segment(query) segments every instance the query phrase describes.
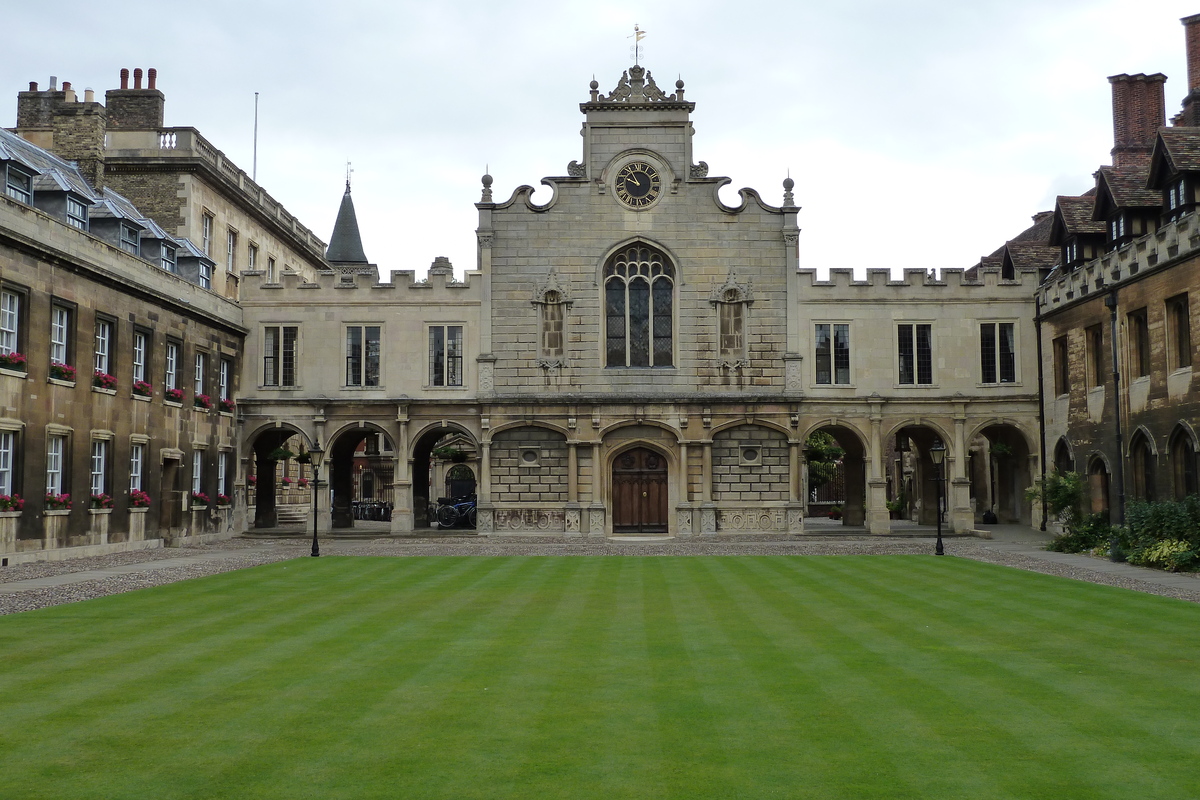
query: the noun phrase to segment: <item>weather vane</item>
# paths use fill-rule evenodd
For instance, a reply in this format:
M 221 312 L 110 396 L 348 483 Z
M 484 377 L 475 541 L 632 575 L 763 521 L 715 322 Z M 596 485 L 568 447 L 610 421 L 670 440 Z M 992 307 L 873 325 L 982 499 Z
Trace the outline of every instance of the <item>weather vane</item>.
M 639 59 L 640 55 L 644 54 L 644 48 L 640 48 L 639 44 L 642 38 L 646 37 L 646 32 L 641 30 L 635 23 L 634 34 L 626 38 L 634 38 L 635 42 L 631 49 L 634 59 L 635 66 L 639 64 Z
M 350 186 L 351 176 L 353 170 L 351 166 L 351 161 L 347 160 L 346 165 L 346 183 L 348 188 Z

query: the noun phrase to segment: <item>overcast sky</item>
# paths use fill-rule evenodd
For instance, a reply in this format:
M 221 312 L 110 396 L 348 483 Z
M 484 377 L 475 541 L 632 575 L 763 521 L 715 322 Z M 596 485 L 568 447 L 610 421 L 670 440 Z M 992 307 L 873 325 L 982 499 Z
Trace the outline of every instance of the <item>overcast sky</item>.
M 1200 12 L 1200 1 L 934 0 L 790 0 L 649 0 L 645 2 L 331 1 L 165 3 L 121 13 L 110 4 L 66 0 L 53 5 L 22 3 L 6 10 L 5 56 L 0 66 L 0 88 L 10 97 L 0 125 L 15 125 L 16 92 L 52 76 L 98 93 L 118 86 L 120 68 L 157 68 L 169 126 L 193 126 L 247 172 L 252 170 L 254 93 L 259 92 L 258 182 L 324 241 L 329 237 L 343 190 L 346 160 L 353 161 L 353 193 L 367 256 L 383 271 L 427 268 L 435 256 L 448 256 L 458 271 L 474 268 L 480 176 L 490 168 L 497 202 L 520 186 L 565 173 L 568 161 L 581 158 L 580 111 L 593 75 L 607 94 L 630 63 L 633 25 L 646 30 L 644 64 L 664 88 L 682 76 L 694 110 L 694 158 L 708 162 L 711 176 L 731 177 L 722 197 L 736 203 L 736 189 L 749 186 L 777 205 L 790 169 L 800 212 L 802 267 L 969 267 L 1026 227 L 1036 210 L 1052 208 L 1055 195 L 1084 192 L 1112 147 L 1109 74 L 1165 72 L 1168 116 L 1175 114 L 1187 90 L 1182 16 Z

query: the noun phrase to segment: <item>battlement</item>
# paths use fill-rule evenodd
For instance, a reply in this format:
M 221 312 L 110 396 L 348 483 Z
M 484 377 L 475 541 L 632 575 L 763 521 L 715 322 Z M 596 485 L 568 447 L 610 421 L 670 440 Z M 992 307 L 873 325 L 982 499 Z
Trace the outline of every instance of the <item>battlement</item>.
M 1200 253 L 1200 220 L 1195 213 L 1187 215 L 1098 258 L 1066 273 L 1056 273 L 1037 291 L 1042 307 L 1048 309 L 1063 306 L 1092 294 L 1130 281 L 1140 274 Z
M 482 275 L 479 271 L 467 271 L 462 282 L 456 279 L 448 261 L 439 257 L 429 269 L 424 279 L 416 279 L 416 270 L 390 270 L 388 283 L 381 281 L 378 266 L 373 264 L 351 269 L 336 268 L 319 273 L 312 280 L 297 272 L 285 272 L 279 275 L 277 282 L 268 282 L 266 273 L 260 270 L 241 272 L 244 301 L 248 291 L 272 293 L 299 291 L 338 292 L 365 290 L 376 293 L 412 292 L 406 300 L 429 304 L 440 302 L 479 302 L 481 282 L 471 280 Z M 330 302 L 349 300 L 343 294 Z M 311 297 L 305 302 L 313 302 Z
M 1005 279 L 998 270 L 986 270 L 949 268 L 941 271 L 940 275 L 921 269 L 904 269 L 902 279 L 894 279 L 892 271 L 885 268 L 867 268 L 865 280 L 856 279 L 852 268 L 831 268 L 828 280 L 819 280 L 815 269 L 798 269 L 802 289 L 849 291 L 905 287 L 906 295 L 915 299 L 925 294 L 941 296 L 948 291 L 963 289 L 979 294 L 1003 292 L 1007 295 L 1031 297 L 1038 287 L 1039 275 L 1032 271 L 1017 271 L 1013 278 Z M 916 291 L 924 289 L 929 292 Z

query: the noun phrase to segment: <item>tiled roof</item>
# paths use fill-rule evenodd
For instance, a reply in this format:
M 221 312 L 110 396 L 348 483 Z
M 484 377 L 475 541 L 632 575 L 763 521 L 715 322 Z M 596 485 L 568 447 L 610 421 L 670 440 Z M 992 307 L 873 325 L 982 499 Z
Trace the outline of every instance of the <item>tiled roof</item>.
M 74 163 L 66 161 L 6 130 L 0 128 L 0 161 L 15 161 L 24 165 L 39 176 L 37 183 L 41 185 L 43 191 L 50 190 L 71 191 L 90 200 L 95 200 L 95 194 Z
M 1160 129 L 1159 136 L 1171 163 L 1177 171 L 1185 172 L 1200 171 L 1200 128 L 1186 127 L 1169 127 Z
M 1103 221 L 1094 221 L 1092 215 L 1095 199 L 1094 192 L 1089 192 L 1089 196 L 1072 197 L 1066 196 L 1058 196 L 1056 206 L 1056 218 L 1060 219 L 1065 235 L 1098 234 L 1106 234 L 1106 227 Z
M 1097 174 L 1097 199 L 1093 213 L 1093 219 L 1097 220 L 1102 219 L 1111 209 L 1130 208 L 1149 209 L 1161 207 L 1163 201 L 1161 191 L 1147 188 L 1150 169 L 1148 164 L 1142 166 L 1118 168 L 1109 166 L 1102 166 Z
M 1034 271 L 1051 268 L 1057 263 L 1061 255 L 1060 248 L 1049 245 L 1044 242 L 1025 242 L 1011 241 L 1006 246 L 1006 251 L 1011 260 L 1016 271 Z

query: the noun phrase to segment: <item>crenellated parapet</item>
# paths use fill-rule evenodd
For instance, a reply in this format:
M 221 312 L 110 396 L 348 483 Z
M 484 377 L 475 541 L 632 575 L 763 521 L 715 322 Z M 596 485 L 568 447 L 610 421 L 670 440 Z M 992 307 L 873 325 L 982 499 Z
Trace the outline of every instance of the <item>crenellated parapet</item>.
M 1159 230 L 1136 239 L 1121 247 L 1066 273 L 1055 271 L 1038 291 L 1038 298 L 1043 308 L 1049 309 L 1063 306 L 1130 281 L 1149 270 L 1159 269 L 1200 253 L 1200 222 L 1195 214 L 1188 214 L 1175 221 L 1164 224 Z
M 416 270 L 391 270 L 387 282 L 381 281 L 378 266 L 373 264 L 351 270 L 332 270 L 323 272 L 310 279 L 296 272 L 284 272 L 274 281 L 269 281 L 264 271 L 248 271 L 242 273 L 243 301 L 252 303 L 255 293 L 264 298 L 280 293 L 304 292 L 331 293 L 331 303 L 346 299 L 341 293 L 358 290 L 370 292 L 373 299 L 386 299 L 386 295 L 398 292 L 408 292 L 405 301 L 431 304 L 444 301 L 453 303 L 476 302 L 480 299 L 482 282 L 478 271 L 467 271 L 462 281 L 456 278 L 449 260 L 439 256 L 433 263 L 424 278 L 418 279 Z M 320 302 L 312 297 L 308 297 L 305 302 Z
M 946 269 L 937 272 L 920 269 L 905 269 L 898 280 L 889 268 L 867 268 L 865 279 L 857 278 L 852 268 L 831 268 L 827 280 L 820 280 L 815 269 L 798 269 L 802 291 L 819 290 L 850 291 L 848 299 L 856 297 L 854 293 L 877 289 L 890 289 L 903 287 L 907 290 L 901 295 L 906 298 L 941 298 L 956 290 L 963 289 L 978 297 L 981 302 L 995 297 L 998 291 L 1013 297 L 1031 298 L 1038 285 L 1037 272 L 1016 272 L 1013 278 L 1004 278 L 998 270 Z

